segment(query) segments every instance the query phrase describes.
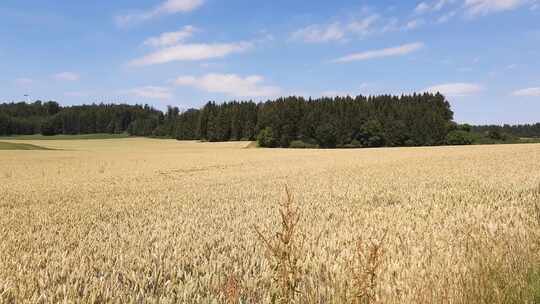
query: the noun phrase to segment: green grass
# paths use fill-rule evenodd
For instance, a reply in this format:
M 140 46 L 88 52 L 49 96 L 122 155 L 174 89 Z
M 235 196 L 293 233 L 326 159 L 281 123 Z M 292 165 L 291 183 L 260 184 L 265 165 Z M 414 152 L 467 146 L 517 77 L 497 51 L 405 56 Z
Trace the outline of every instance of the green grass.
M 531 296 L 533 303 L 540 303 L 540 270 L 535 270 L 537 271 L 533 271 L 529 278 L 529 284 L 530 288 Z
M 247 145 L 245 147 L 246 149 L 257 148 L 259 147 L 257 142 L 256 141 L 252 141 Z
M 130 135 L 123 133 L 121 134 L 90 134 L 70 135 L 66 135 L 44 136 L 39 134 L 33 135 L 20 135 L 5 137 L 0 137 L 0 139 L 9 140 L 77 140 L 108 139 L 113 139 L 128 138 Z
M 16 143 L 6 142 L 0 142 L 0 150 L 51 150 L 51 149 L 35 145 L 29 144 Z
M 519 141 L 519 143 L 540 143 L 540 138 L 520 138 Z
M 479 145 L 502 144 L 519 144 L 536 143 L 540 143 L 540 138 L 521 138 L 510 136 L 506 136 L 508 137 L 504 140 L 497 140 L 490 138 L 484 134 L 471 132 L 470 134 L 471 136 L 473 141 L 473 145 Z

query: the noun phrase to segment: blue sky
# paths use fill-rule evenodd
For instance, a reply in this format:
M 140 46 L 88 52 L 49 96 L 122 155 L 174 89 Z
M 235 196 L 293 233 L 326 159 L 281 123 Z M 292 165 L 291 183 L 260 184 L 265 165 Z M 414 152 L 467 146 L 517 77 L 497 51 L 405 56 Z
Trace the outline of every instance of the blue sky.
M 453 105 L 456 121 L 476 123 L 523 123 L 540 121 L 540 0 L 485 0 L 363 1 L 341 0 L 330 1 L 286 0 L 263 1 L 245 0 L 106 0 L 83 1 L 64 0 L 46 1 L 3 0 L 0 6 L 0 101 L 16 101 L 28 99 L 55 100 L 63 104 L 108 102 L 148 103 L 162 109 L 169 105 L 185 108 L 202 106 L 208 100 L 260 100 L 285 95 L 320 96 L 324 95 L 393 94 L 427 91 L 442 91 Z

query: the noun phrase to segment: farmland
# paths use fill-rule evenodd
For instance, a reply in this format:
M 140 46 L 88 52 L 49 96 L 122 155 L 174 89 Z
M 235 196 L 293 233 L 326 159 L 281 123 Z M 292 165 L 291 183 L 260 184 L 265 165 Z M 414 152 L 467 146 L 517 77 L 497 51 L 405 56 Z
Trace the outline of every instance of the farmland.
M 21 143 L 7 142 L 1 142 L 0 140 L 0 150 L 48 150 L 45 148 L 40 146 L 28 144 Z
M 333 150 L 251 149 L 248 142 L 206 143 L 154 139 L 128 138 L 119 139 L 23 141 L 52 150 L 34 151 L 0 151 L 0 303 L 270 303 L 284 300 L 297 303 L 532 303 L 538 290 L 540 260 L 540 144 L 512 145 Z M 284 226 L 283 215 L 288 219 L 299 217 L 294 228 Z M 278 231 L 293 234 L 287 242 L 274 237 Z M 280 260 L 275 251 L 288 253 L 287 261 Z M 279 212 L 287 209 L 288 204 L 293 206 L 290 214 Z

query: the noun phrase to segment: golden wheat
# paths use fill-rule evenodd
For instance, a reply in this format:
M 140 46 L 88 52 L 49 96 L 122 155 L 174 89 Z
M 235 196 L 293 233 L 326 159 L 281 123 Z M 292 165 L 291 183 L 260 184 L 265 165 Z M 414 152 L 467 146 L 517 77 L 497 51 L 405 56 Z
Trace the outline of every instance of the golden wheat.
M 285 185 L 289 188 L 299 215 L 294 234 L 302 246 L 294 246 L 287 254 L 298 258 L 283 270 L 289 272 L 292 295 L 289 300 L 298 303 L 533 303 L 528 287 L 530 274 L 539 269 L 539 223 L 540 145 L 522 145 L 346 150 L 316 150 L 244 149 L 246 143 L 203 143 L 145 139 L 29 142 L 62 150 L 47 151 L 0 151 L 0 303 L 271 303 L 283 294 L 283 281 L 276 280 L 279 263 L 261 240 L 273 242 L 276 231 L 281 231 L 280 205 L 287 201 Z

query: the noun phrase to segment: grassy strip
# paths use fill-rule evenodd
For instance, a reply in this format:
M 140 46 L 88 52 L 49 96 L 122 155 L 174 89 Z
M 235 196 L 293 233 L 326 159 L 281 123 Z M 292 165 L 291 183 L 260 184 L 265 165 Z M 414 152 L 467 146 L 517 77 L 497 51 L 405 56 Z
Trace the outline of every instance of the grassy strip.
M 21 135 L 6 137 L 0 137 L 0 139 L 11 140 L 80 140 L 103 139 L 116 139 L 127 138 L 130 136 L 124 133 L 120 134 L 103 134 L 88 134 L 70 135 L 66 135 L 44 136 L 39 134 L 33 135 Z
M 537 271 L 533 271 L 529 278 L 528 284 L 530 289 L 529 290 L 532 302 L 533 303 L 540 303 L 540 270 L 535 270 Z
M 8 142 L 0 142 L 0 150 L 53 150 L 48 148 L 47 148 L 40 146 L 29 144 L 14 143 Z
M 249 142 L 249 144 L 248 144 L 243 148 L 247 149 L 258 148 L 258 143 L 255 141 L 251 141 L 253 142 Z
M 540 143 L 540 138 L 520 138 L 518 142 L 519 143 Z
M 521 138 L 505 140 L 495 140 L 483 137 L 479 137 L 481 138 L 477 138 L 473 141 L 473 145 L 480 145 L 501 144 L 529 144 L 540 143 L 540 139 L 538 138 Z

